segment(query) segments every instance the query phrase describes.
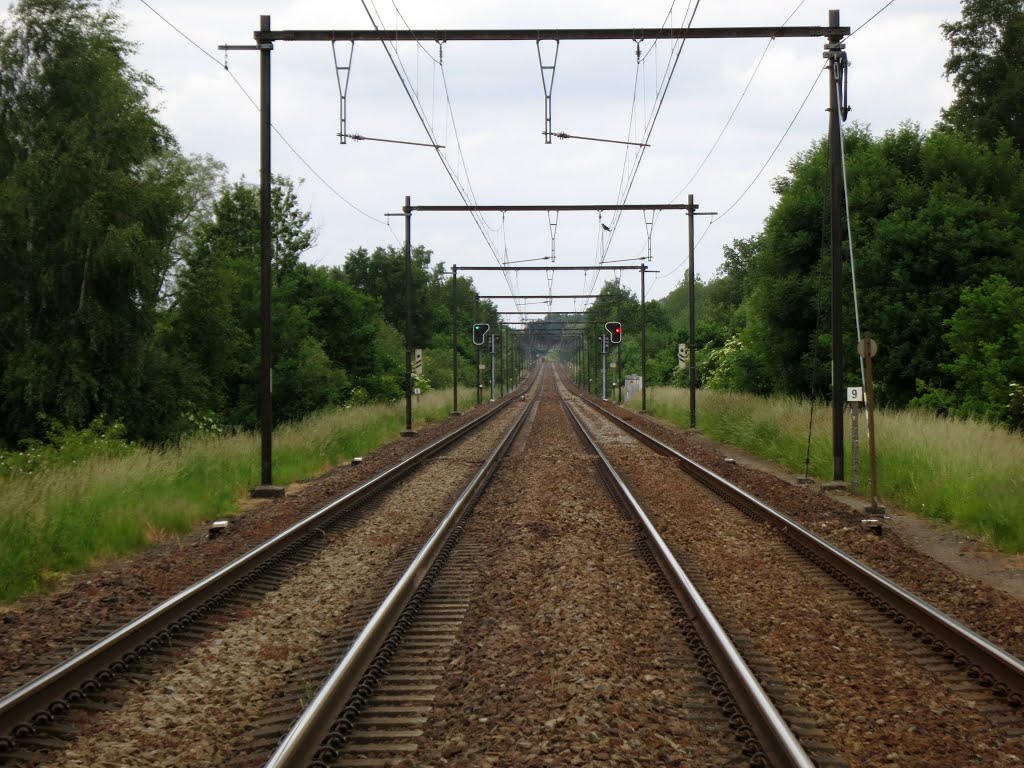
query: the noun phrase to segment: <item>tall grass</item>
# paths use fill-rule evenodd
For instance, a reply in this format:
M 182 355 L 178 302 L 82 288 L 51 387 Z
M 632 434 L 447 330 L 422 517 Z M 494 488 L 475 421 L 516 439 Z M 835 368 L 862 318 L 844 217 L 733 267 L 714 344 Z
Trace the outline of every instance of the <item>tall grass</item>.
M 247 489 L 259 483 L 259 434 L 245 433 L 228 436 L 197 436 L 167 451 L 138 448 L 120 456 L 95 457 L 74 463 L 0 478 L 0 603 L 43 587 L 65 573 L 82 569 L 97 559 L 131 552 L 175 533 L 187 532 L 196 522 L 233 513 Z M 405 402 L 328 410 L 274 430 L 274 482 L 283 485 L 316 475 L 345 460 L 366 453 L 396 437 L 405 424 Z M 444 419 L 451 405 L 450 393 L 430 392 L 413 403 L 416 424 Z M 467 410 L 472 403 L 460 401 Z
M 879 495 L 904 509 L 947 522 L 970 533 L 981 535 L 1005 552 L 1024 553 L 1024 437 L 986 423 L 942 417 L 923 412 L 880 410 L 875 416 Z M 706 390 L 698 391 L 697 426 L 711 438 L 737 446 L 803 474 L 812 404 L 806 400 L 779 396 L 767 398 L 741 393 Z M 829 404 L 814 405 L 809 474 L 820 479 L 832 478 L 831 416 Z M 661 386 L 648 391 L 648 412 L 680 425 L 689 425 L 689 391 Z M 861 493 L 870 494 L 867 424 L 862 411 L 859 456 Z M 846 417 L 846 473 L 849 480 L 851 469 L 850 424 L 848 411 Z

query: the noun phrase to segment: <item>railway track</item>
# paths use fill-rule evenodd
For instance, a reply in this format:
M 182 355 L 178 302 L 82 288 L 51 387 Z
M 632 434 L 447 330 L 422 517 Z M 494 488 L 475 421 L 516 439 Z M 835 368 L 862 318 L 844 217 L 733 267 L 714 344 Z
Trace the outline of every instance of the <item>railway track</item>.
M 588 399 L 579 413 L 601 443 L 728 628 L 736 635 L 744 656 L 776 681 L 791 703 L 779 705 L 788 721 L 805 723 L 811 742 L 854 765 L 1017 765 L 1024 750 L 1024 720 L 1021 716 L 1024 666 L 1020 660 L 735 486 Z
M 659 442 L 628 432 L 556 382 L 549 371 L 526 403 L 510 397 L 507 410 L 473 440 L 428 462 L 396 488 L 343 515 L 339 528 L 313 525 L 310 550 L 288 565 L 272 567 L 250 601 L 229 596 L 221 614 L 203 613 L 159 641 L 149 660 L 87 695 L 69 715 L 59 705 L 33 725 L 8 728 L 7 760 L 13 764 L 96 765 L 380 765 L 1015 765 L 1022 743 L 1018 660 L 953 622 L 954 643 L 905 606 L 921 602 L 897 588 L 899 600 L 866 591 L 861 565 L 820 565 L 827 557 L 804 542 L 793 547 L 795 524 L 782 516 L 754 523 L 756 501 L 726 482 L 727 501 L 707 490 L 711 480 Z M 246 678 L 232 697 L 212 693 L 212 685 L 231 685 L 233 676 Z
M 288 667 L 288 659 L 299 653 L 296 639 L 276 640 L 266 624 L 250 621 L 260 603 L 269 615 L 263 619 L 274 627 L 274 615 L 285 612 L 279 602 L 287 587 L 298 590 L 293 599 L 307 601 L 328 613 L 344 609 L 358 580 L 323 593 L 324 579 L 306 576 L 304 585 L 297 576 L 322 567 L 336 579 L 354 576 L 367 579 L 417 537 L 419 528 L 430 528 L 435 508 L 441 507 L 461 478 L 468 476 L 487 454 L 479 455 L 525 406 L 513 397 L 384 471 L 209 576 L 96 641 L 32 681 L 0 698 L 0 764 L 43 764 L 49 752 L 65 753 L 63 740 L 83 733 L 76 723 L 120 705 L 136 689 L 151 687 L 166 676 L 163 669 L 181 666 L 181 657 L 201 655 L 206 659 L 189 658 L 193 669 L 182 673 L 184 682 L 165 684 L 159 694 L 173 699 L 163 707 L 201 706 L 204 688 L 198 684 L 210 659 L 222 655 L 222 648 L 238 643 L 253 657 Z M 372 512 L 376 497 L 390 490 L 386 503 L 403 511 L 393 519 L 379 524 Z M 160 729 L 161 718 L 155 715 L 153 729 Z M 331 559 L 331 550 L 341 550 Z

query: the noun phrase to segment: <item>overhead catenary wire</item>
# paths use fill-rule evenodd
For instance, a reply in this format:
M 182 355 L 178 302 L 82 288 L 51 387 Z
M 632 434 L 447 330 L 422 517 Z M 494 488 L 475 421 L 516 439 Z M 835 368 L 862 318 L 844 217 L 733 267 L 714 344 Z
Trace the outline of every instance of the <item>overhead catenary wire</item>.
M 226 65 L 201 46 L 191 37 L 171 21 L 146 0 L 138 1 L 168 26 L 209 59 L 220 69 L 224 70 L 254 108 L 259 110 L 259 105 L 244 86 Z M 349 200 L 332 185 L 309 163 L 276 126 L 272 124 L 271 128 L 278 137 L 317 180 L 336 197 L 353 210 L 370 220 L 383 226 L 387 227 L 387 223 L 382 219 L 374 216 L 363 210 Z
M 685 45 L 686 38 L 678 40 L 678 50 L 656 93 L 657 100 L 645 127 L 644 136 L 641 146 L 637 149 L 637 156 L 628 180 L 625 184 L 620 184 L 620 193 L 616 202 L 622 203 L 627 200 L 634 184 L 656 123 Z M 701 1 L 697 0 L 686 24 L 687 28 L 691 28 Z M 617 212 L 613 218 L 612 231 L 607 244 L 609 248 L 621 213 Z M 684 19 L 687 17 L 684 11 Z
M 771 38 L 766 44 L 754 68 L 734 106 L 713 143 L 689 178 L 671 200 L 673 202 L 683 195 L 691 186 L 707 163 L 727 131 L 752 85 L 775 39 Z M 807 0 L 800 0 L 783 22 L 781 26 L 785 27 L 802 7 Z M 666 277 L 678 270 L 678 266 L 665 275 Z M 662 212 L 655 212 L 655 220 L 660 217 Z
M 894 0 L 889 0 L 886 4 L 864 22 L 848 34 L 843 40 L 847 40 L 866 26 L 887 9 L 896 1 Z
M 695 245 L 699 245 L 713 225 L 723 218 L 738 205 L 754 185 L 766 169 L 780 148 L 802 112 L 826 68 L 824 66 L 818 73 L 810 88 L 783 134 L 752 180 L 742 192 L 725 211 L 713 218 L 707 229 Z
M 691 176 L 672 199 L 673 202 L 684 194 L 697 177 L 717 147 L 729 127 L 746 96 L 764 61 L 776 38 L 770 38 L 766 44 L 753 70 L 733 108 L 712 145 L 704 156 Z M 792 19 L 807 0 L 800 0 L 794 9 L 787 17 L 781 26 L 785 27 Z
M 381 43 L 420 122 L 432 144 L 438 144 L 418 98 L 412 91 L 408 81 L 408 76 L 397 49 L 397 45 L 394 45 L 394 55 L 387 40 L 382 39 Z M 466 173 L 468 190 L 463 188 L 450 164 L 442 151 L 435 147 L 435 151 L 449 177 L 466 206 L 477 204 L 468 179 L 468 170 L 463 163 Z M 493 241 L 486 231 L 481 216 L 474 212 L 472 217 L 498 265 L 502 266 L 502 259 Z M 360 1 L 374 29 L 379 31 L 381 26 L 365 0 Z M 511 279 L 507 272 L 502 272 L 510 291 L 514 292 Z M 456 129 L 456 143 L 461 158 L 461 146 Z M 446 99 L 451 110 L 450 98 L 447 93 L 447 85 L 445 81 Z M 442 67 L 442 81 L 445 82 Z M 452 112 L 453 127 L 454 129 L 454 116 Z M 372 6 L 373 0 L 369 0 Z
M 680 39 L 676 54 L 668 68 L 656 95 L 657 101 L 646 125 L 642 146 L 637 147 L 637 156 L 628 180 L 621 180 L 617 203 L 623 203 L 627 200 L 637 176 L 654 128 L 685 45 L 686 39 Z M 602 263 L 610 247 L 622 213 L 618 211 L 614 214 L 607 241 L 602 240 L 600 256 L 597 263 Z M 684 22 L 687 28 L 691 27 L 700 5 L 700 0 L 696 0 L 691 13 L 689 3 L 683 15 L 684 21 L 689 13 L 689 20 Z M 596 273 L 588 288 L 588 292 L 592 291 L 597 279 Z M 628 163 L 629 152 L 631 148 L 627 148 L 624 166 Z

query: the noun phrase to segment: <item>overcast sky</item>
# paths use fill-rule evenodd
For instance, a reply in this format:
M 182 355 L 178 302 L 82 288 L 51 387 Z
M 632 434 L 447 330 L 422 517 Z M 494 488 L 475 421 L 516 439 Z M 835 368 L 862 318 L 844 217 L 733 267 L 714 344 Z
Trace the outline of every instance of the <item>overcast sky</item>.
M 661 92 L 665 97 L 626 203 L 651 204 L 694 198 L 702 210 L 729 214 L 697 218 L 697 275 L 710 279 L 720 262 L 723 245 L 758 232 L 774 201 L 770 185 L 791 157 L 827 131 L 826 77 L 810 90 L 822 66 L 822 39 L 776 39 L 713 153 L 696 173 L 736 106 L 767 45 L 767 40 L 688 41 L 666 86 L 674 55 L 672 41 L 638 43 L 632 41 L 566 42 L 559 46 L 552 101 L 554 131 L 634 142 L 643 137 Z M 453 42 L 445 44 L 398 44 L 398 59 L 457 181 L 480 204 L 615 204 L 637 158 L 636 148 L 580 140 L 543 141 L 544 95 L 536 42 Z M 273 171 L 303 180 L 301 198 L 319 230 L 319 244 L 306 257 L 317 264 L 340 264 L 350 249 L 400 243 L 403 221 L 386 226 L 384 214 L 399 211 L 407 194 L 415 204 L 462 204 L 459 193 L 434 149 L 363 141 L 339 145 L 339 93 L 330 43 L 278 43 L 273 54 L 273 123 L 331 188 L 332 192 L 275 136 Z M 156 78 L 161 117 L 188 153 L 208 153 L 226 163 L 232 178 L 258 179 L 258 113 L 229 75 L 138 0 L 122 0 L 127 36 L 140 45 L 135 64 Z M 938 25 L 960 17 L 957 0 L 897 0 L 849 39 L 851 118 L 880 133 L 910 119 L 930 128 L 953 93 L 941 74 L 948 50 Z M 659 27 L 684 24 L 697 0 L 545 0 L 366 1 L 385 29 Z M 219 43 L 250 44 L 261 13 L 270 14 L 273 29 L 367 29 L 372 22 L 361 0 L 146 0 L 220 63 Z M 548 256 L 551 251 L 551 223 L 547 213 L 488 214 L 480 226 L 466 213 L 422 213 L 413 216 L 413 242 L 427 246 L 446 266 L 496 265 L 496 256 L 514 261 Z M 348 133 L 399 140 L 429 141 L 382 44 L 361 42 L 354 49 L 348 92 Z M 608 260 L 647 257 L 649 214 L 561 213 L 554 228 L 557 265 L 592 265 L 606 249 Z M 826 25 L 829 7 L 840 7 L 841 23 L 855 29 L 886 5 L 886 0 L 702 0 L 692 26 L 779 26 L 798 8 L 788 25 Z M 654 217 L 652 229 L 649 298 L 663 297 L 685 276 L 686 218 L 680 211 Z M 589 293 L 594 272 L 510 276 L 516 293 Z M 228 57 L 229 70 L 253 98 L 258 98 L 258 53 L 234 52 Z M 481 293 L 509 293 L 501 272 L 475 274 Z M 770 163 L 741 199 L 806 100 L 806 104 Z M 586 302 L 556 301 L 550 309 L 576 309 Z M 622 281 L 639 294 L 636 272 L 626 272 Z M 348 45 L 336 48 L 342 62 L 348 58 Z M 549 64 L 553 44 L 542 49 Z

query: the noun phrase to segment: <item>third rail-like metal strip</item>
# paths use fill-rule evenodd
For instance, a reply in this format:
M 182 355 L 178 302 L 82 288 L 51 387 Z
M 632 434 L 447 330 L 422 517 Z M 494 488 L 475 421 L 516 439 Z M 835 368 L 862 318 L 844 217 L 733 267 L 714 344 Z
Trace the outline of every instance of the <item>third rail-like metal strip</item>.
M 308 765 L 329 733 L 334 721 L 355 692 L 363 676 L 449 538 L 471 507 L 473 501 L 495 471 L 499 462 L 512 443 L 537 401 L 534 397 L 435 529 L 413 561 L 398 580 L 309 705 L 295 722 L 264 768 L 292 768 Z
M 629 489 L 598 446 L 582 421 L 572 409 L 567 407 L 568 412 L 576 422 L 581 433 L 599 458 L 603 470 L 614 486 L 616 494 L 639 524 L 655 558 L 674 592 L 688 609 L 688 617 L 699 633 L 702 641 L 715 662 L 766 757 L 775 767 L 814 768 L 814 764 L 730 639 L 725 631 Z
M 1012 706 L 1024 705 L 1024 662 L 873 569 L 822 539 L 796 522 L 717 474 L 591 401 L 584 400 L 593 408 L 660 453 L 678 460 L 682 469 L 710 489 L 744 511 L 770 522 L 797 547 L 825 566 L 834 570 L 866 595 L 871 595 L 883 606 L 899 614 L 907 625 L 918 629 L 930 642 L 943 650 L 947 649 L 960 661 L 968 665 L 971 673 L 980 676 L 984 685 L 993 685 L 997 693 L 1006 696 Z

